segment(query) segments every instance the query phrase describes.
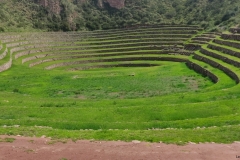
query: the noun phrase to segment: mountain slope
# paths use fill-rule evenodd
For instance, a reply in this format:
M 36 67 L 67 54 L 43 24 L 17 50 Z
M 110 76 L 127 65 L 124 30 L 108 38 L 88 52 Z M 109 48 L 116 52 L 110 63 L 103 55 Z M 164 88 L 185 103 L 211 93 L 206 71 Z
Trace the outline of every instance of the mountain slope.
M 2 0 L 0 3 L 0 31 L 29 30 L 36 29 L 52 31 L 91 30 L 127 27 L 126 26 L 137 24 L 153 24 L 157 23 L 182 24 L 195 24 L 200 25 L 205 28 L 212 29 L 218 25 L 218 29 L 225 30 L 226 28 L 240 23 L 240 2 L 236 0 L 175 0 L 171 1 L 161 0 L 153 0 L 149 1 L 145 0 L 95 0 L 20 0 Z

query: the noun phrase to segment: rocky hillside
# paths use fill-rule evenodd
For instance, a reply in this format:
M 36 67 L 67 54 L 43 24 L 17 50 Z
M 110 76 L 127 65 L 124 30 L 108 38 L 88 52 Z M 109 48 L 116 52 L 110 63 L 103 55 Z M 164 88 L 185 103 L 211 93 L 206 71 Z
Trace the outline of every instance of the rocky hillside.
M 126 27 L 130 25 L 141 24 L 153 24 L 157 23 L 178 24 L 196 24 L 209 29 L 218 29 L 225 30 L 227 27 L 236 25 L 240 23 L 240 2 L 237 0 L 174 0 L 170 1 L 166 0 L 116 0 L 0 0 L 0 31 L 14 31 L 37 30 L 60 31 L 92 30 Z

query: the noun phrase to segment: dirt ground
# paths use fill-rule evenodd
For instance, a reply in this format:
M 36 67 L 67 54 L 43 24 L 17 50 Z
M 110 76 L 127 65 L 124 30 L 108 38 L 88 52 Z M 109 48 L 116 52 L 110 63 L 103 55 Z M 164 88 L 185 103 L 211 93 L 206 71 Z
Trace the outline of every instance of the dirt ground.
M 182 159 L 185 160 L 211 160 L 215 159 L 220 160 L 240 160 L 240 142 L 236 142 L 232 144 L 217 144 L 213 143 L 197 144 L 192 143 L 187 145 L 181 146 L 170 144 L 141 142 L 137 141 L 128 142 L 116 141 L 112 142 L 106 141 L 92 141 L 82 140 L 74 142 L 72 141 L 53 141 L 47 138 L 34 138 L 30 137 L 10 136 L 0 136 L 3 141 L 6 137 L 15 138 L 14 142 L 0 142 L 0 160 L 100 160 L 159 160 L 157 159 L 164 160 Z

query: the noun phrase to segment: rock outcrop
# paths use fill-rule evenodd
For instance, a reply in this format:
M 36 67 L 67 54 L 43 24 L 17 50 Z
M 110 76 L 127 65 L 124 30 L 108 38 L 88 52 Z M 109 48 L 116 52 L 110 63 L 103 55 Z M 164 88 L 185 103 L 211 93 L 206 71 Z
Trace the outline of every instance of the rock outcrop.
M 50 11 L 55 14 L 60 14 L 61 10 L 60 0 L 40 0 L 36 1 L 39 2 L 37 3 L 47 8 L 49 8 Z
M 60 14 L 61 10 L 61 4 L 60 0 L 36 0 L 37 3 L 49 9 L 52 13 L 56 14 Z M 120 9 L 124 7 L 125 5 L 125 0 L 98 0 L 98 6 L 102 8 L 104 7 L 104 3 L 108 3 L 111 7 L 118 9 Z M 81 0 L 78 2 L 83 3 L 87 0 Z
M 105 0 L 105 2 L 109 3 L 110 6 L 114 8 L 120 9 L 124 7 L 125 1 L 126 0 Z

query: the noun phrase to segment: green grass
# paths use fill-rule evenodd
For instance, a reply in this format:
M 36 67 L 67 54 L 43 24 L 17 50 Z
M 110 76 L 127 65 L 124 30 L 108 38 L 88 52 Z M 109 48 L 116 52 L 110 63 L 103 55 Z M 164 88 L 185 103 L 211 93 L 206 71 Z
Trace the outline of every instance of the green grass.
M 239 132 L 240 116 L 240 87 L 228 76 L 224 72 L 205 63 L 186 56 L 178 55 L 161 55 L 149 54 L 146 56 L 181 58 L 190 60 L 215 74 L 219 78 L 219 82 L 214 85 L 208 77 L 203 77 L 187 67 L 185 63 L 161 61 L 147 61 L 101 62 L 81 64 L 77 64 L 69 66 L 64 66 L 50 70 L 44 70 L 44 68 L 52 64 L 64 62 L 71 62 L 79 60 L 104 59 L 95 57 L 91 58 L 68 59 L 48 62 L 29 68 L 28 65 L 33 62 L 54 57 L 55 55 L 30 61 L 22 64 L 22 59 L 52 52 L 43 52 L 26 55 L 13 61 L 13 66 L 8 70 L 0 73 L 0 134 L 10 135 L 39 136 L 45 135 L 57 139 L 74 139 L 119 140 L 129 141 L 136 140 L 155 142 L 162 141 L 166 143 L 174 143 L 181 144 L 190 141 L 198 143 L 201 142 L 209 142 L 228 143 L 240 140 Z M 160 65 L 153 67 L 125 67 L 103 68 L 74 71 L 68 69 L 75 68 L 88 67 L 96 65 L 118 64 L 127 63 L 137 64 L 146 63 Z M 141 48 L 139 47 L 122 47 L 117 45 L 113 48 L 93 49 L 92 47 L 98 47 L 98 44 L 81 50 L 74 45 L 73 55 L 77 55 L 77 52 L 101 51 L 104 53 L 95 53 L 91 55 L 103 54 L 120 53 L 122 52 L 110 52 L 111 49 L 122 49 Z M 239 75 L 239 69 L 214 58 L 210 57 L 209 58 L 227 67 L 235 72 Z M 50 46 L 56 48 L 63 48 L 70 51 L 73 46 Z M 86 39 L 78 43 L 78 45 L 90 43 Z M 132 55 L 117 55 L 111 57 L 132 57 Z M 153 50 L 145 50 L 141 52 L 147 53 Z M 134 53 L 137 51 L 126 51 L 126 53 Z M 28 43 L 21 46 L 31 46 Z M 55 57 L 59 57 L 64 54 L 60 54 Z M 202 55 L 199 51 L 195 53 Z M 225 54 L 215 52 L 224 56 Z M 143 32 L 148 30 L 143 28 Z M 228 56 L 230 59 L 235 57 Z M 24 49 L 28 51 L 31 49 Z
M 18 134 L 27 136 L 38 135 L 38 136 L 45 135 L 55 138 L 90 139 L 107 140 L 121 140 L 130 141 L 135 139 L 153 142 L 162 141 L 166 143 L 176 143 L 180 141 L 185 142 L 191 141 L 196 142 L 209 142 L 211 141 L 228 143 L 239 139 L 237 132 L 238 126 L 240 119 L 238 115 L 240 108 L 238 107 L 239 101 L 239 91 L 238 87 L 234 87 L 230 90 L 214 90 L 206 92 L 205 89 L 214 86 L 208 79 L 202 77 L 190 70 L 183 63 L 166 63 L 162 66 L 147 68 L 130 68 L 98 69 L 86 71 L 64 72 L 60 70 L 46 71 L 37 68 L 31 69 L 22 66 L 13 66 L 12 69 L 1 73 L 0 114 L 0 126 L 9 126 L 6 128 L 0 128 L 0 133 L 5 134 L 14 135 Z M 151 93 L 158 90 L 163 91 L 167 90 L 169 92 L 163 94 L 151 96 Z M 116 93 L 109 97 L 109 93 L 117 92 L 132 93 L 123 95 L 129 97 L 122 97 Z M 15 125 L 21 125 L 18 128 L 10 127 Z M 205 129 L 196 130 L 197 126 Z M 134 72 L 135 76 L 128 76 Z M 46 126 L 37 128 L 33 126 Z M 196 133 L 201 134 L 201 136 L 196 136 Z M 215 129 L 211 126 L 217 126 Z M 174 89 L 171 85 L 175 85 Z M 213 135 L 217 132 L 217 136 Z
M 207 81 L 207 82 L 194 72 L 187 69 L 185 64 L 173 63 L 174 64 L 164 65 L 160 67 L 154 67 L 142 69 L 143 68 L 131 68 L 131 71 L 127 68 L 103 69 L 97 69 L 89 71 L 71 72 L 62 74 L 61 71 L 54 71 L 50 73 L 49 71 L 42 71 L 42 69 L 37 69 L 30 70 L 26 67 L 13 67 L 14 72 L 19 72 L 19 75 L 4 74 L 0 77 L 1 81 L 0 88 L 1 91 L 15 92 L 15 93 L 46 97 L 61 97 L 87 99 L 92 99 L 132 98 L 149 97 L 181 92 L 194 91 L 212 84 Z M 36 76 L 36 72 L 40 73 Z
M 13 138 L 3 138 L 5 139 L 1 138 L 0 139 L 0 144 L 2 142 L 6 142 L 10 143 L 14 142 L 15 139 Z
M 110 140 L 108 141 L 117 140 L 129 141 L 136 140 L 153 142 L 174 143 L 188 143 L 189 141 L 197 143 L 204 142 L 228 143 L 232 143 L 232 142 L 240 139 L 239 135 L 240 129 L 239 125 L 233 125 L 231 126 L 216 127 L 193 129 L 176 129 L 154 130 L 79 130 L 68 130 L 54 129 L 39 127 L 30 127 L 8 128 L 9 129 L 4 128 L 0 130 L 0 134 L 15 135 L 17 134 L 25 136 L 39 136 L 46 135 L 55 139 L 71 139 L 74 141 L 77 139 L 81 139 Z
M 238 91 L 232 90 L 231 96 L 227 96 L 227 90 L 215 90 L 213 95 L 211 91 L 207 92 L 203 91 L 213 85 L 209 80 L 200 76 L 191 70 L 188 70 L 184 63 L 163 63 L 163 65 L 158 67 L 144 68 L 130 68 L 98 69 L 86 71 L 64 72 L 60 70 L 46 71 L 37 68 L 33 69 L 29 69 L 23 66 L 14 66 L 11 70 L 1 73 L 0 126 L 7 126 L 8 130 L 1 128 L 0 131 L 3 134 L 40 135 L 42 134 L 57 138 L 87 139 L 112 140 L 124 140 L 128 141 L 136 139 L 153 142 L 162 141 L 169 143 L 185 142 L 189 141 L 198 142 L 214 141 L 218 142 L 230 142 L 237 139 L 237 135 L 230 135 L 229 139 L 221 140 L 213 136 L 206 136 L 217 129 L 222 130 L 227 133 L 231 132 L 223 127 L 231 125 L 236 126 L 240 123 L 240 119 L 237 114 L 240 109 L 238 106 L 239 100 Z M 202 138 L 196 138 L 195 132 L 196 127 L 206 128 L 201 130 L 202 134 Z M 162 90 L 163 94 L 155 95 L 151 96 L 150 92 Z M 116 94 L 116 92 L 126 92 L 125 97 Z M 10 127 L 15 125 L 20 125 L 19 128 Z M 41 131 L 36 126 L 43 126 Z M 188 133 L 187 139 L 183 135 Z M 171 137 L 176 134 L 178 138 Z M 136 76 L 128 76 L 133 73 Z M 217 126 L 217 128 L 212 128 L 212 126 Z M 51 134 L 57 132 L 55 136 Z M 20 74 L 15 75 L 16 71 Z

